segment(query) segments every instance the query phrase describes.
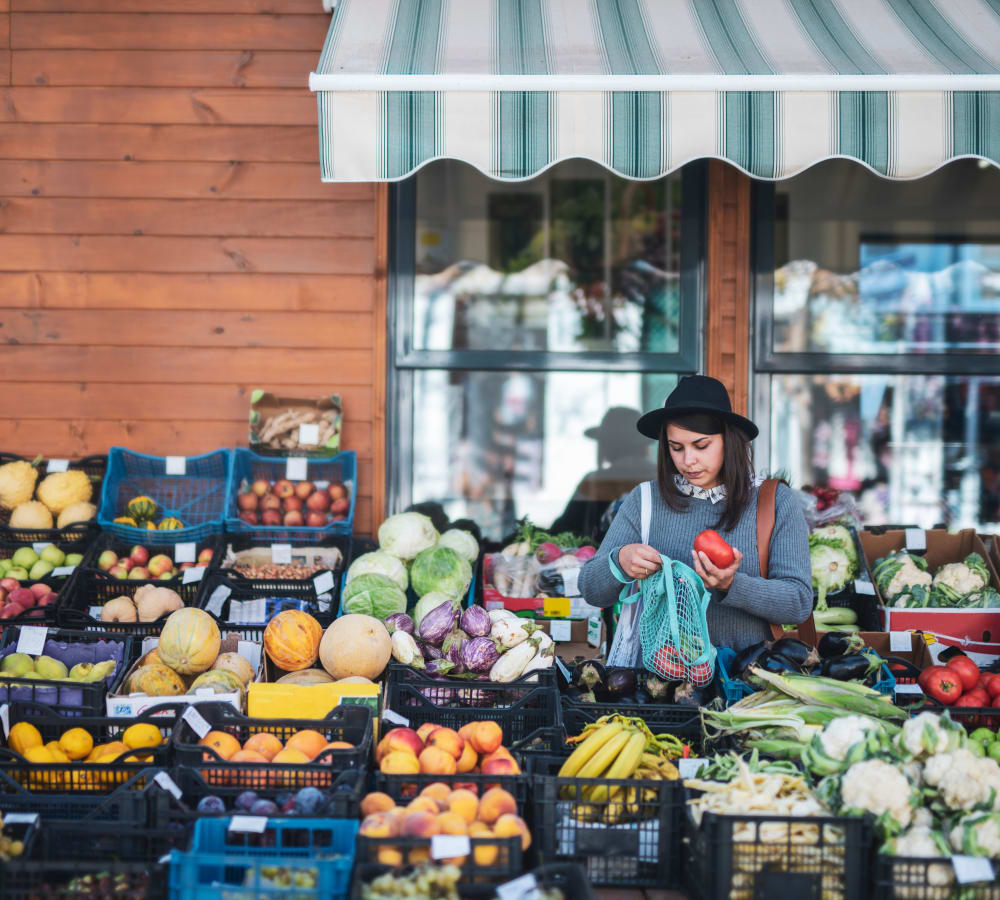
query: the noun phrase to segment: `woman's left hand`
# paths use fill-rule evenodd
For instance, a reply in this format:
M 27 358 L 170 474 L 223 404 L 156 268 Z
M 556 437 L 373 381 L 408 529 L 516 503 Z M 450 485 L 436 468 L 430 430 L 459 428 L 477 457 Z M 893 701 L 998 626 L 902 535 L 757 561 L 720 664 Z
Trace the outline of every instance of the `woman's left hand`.
M 692 555 L 694 564 L 693 568 L 702 579 L 708 589 L 726 591 L 731 587 L 733 578 L 741 563 L 743 556 L 739 549 L 734 549 L 735 558 L 733 563 L 727 568 L 716 567 L 705 553 L 692 550 Z

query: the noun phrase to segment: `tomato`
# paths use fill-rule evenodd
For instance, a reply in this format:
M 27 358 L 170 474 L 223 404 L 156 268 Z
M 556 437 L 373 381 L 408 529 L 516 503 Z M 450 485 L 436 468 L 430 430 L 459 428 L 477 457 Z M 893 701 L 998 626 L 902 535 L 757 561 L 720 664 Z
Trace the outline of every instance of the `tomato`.
M 960 655 L 951 658 L 947 663 L 947 667 L 954 670 L 958 675 L 963 687 L 963 690 L 968 691 L 974 688 L 978 685 L 981 675 L 979 668 L 969 657 Z
M 993 674 L 987 683 L 987 692 L 993 697 L 1000 695 L 1000 675 Z
M 654 666 L 661 677 L 667 680 L 683 680 L 685 673 L 685 667 L 677 649 L 671 646 L 664 646 L 657 651 L 654 657 Z
M 731 566 L 736 558 L 732 547 L 714 530 L 706 529 L 696 536 L 693 547 L 695 551 L 705 553 L 715 567 L 725 569 Z
M 990 704 L 991 707 L 1000 707 L 1000 695 L 993 695 L 992 700 Z
M 990 681 L 993 677 L 993 673 L 985 672 L 981 672 L 978 685 L 981 688 L 988 691 L 988 685 Z
M 711 666 L 706 663 L 702 663 L 692 667 L 689 674 L 689 681 L 696 686 L 701 686 L 711 682 L 713 674 Z
M 962 693 L 962 686 L 957 672 L 953 669 L 943 666 L 932 666 L 922 672 L 918 682 L 926 694 L 945 705 L 950 705 L 959 699 Z
M 962 695 L 956 705 L 971 706 L 988 706 L 990 703 L 990 698 L 986 691 L 976 688 Z

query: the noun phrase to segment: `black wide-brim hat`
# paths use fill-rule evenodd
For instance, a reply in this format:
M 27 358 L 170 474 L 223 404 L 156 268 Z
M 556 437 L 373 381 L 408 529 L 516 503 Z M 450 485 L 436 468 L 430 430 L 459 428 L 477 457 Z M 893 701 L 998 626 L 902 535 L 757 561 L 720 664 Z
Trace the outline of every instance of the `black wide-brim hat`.
M 638 421 L 636 427 L 642 435 L 658 441 L 664 424 L 681 416 L 700 413 L 713 415 L 737 427 L 751 440 L 757 437 L 760 429 L 750 420 L 733 412 L 729 395 L 724 385 L 717 379 L 701 375 L 694 375 L 681 378 L 676 387 L 667 398 L 663 407 L 644 414 Z

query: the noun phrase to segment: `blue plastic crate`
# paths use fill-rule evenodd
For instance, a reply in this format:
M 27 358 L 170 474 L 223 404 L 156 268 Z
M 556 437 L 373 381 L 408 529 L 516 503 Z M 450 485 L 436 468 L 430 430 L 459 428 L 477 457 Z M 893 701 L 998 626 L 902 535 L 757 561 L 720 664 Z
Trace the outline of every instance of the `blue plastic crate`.
M 306 479 L 315 482 L 341 481 L 348 489 L 350 505 L 345 518 L 320 528 L 306 527 L 253 525 L 240 519 L 236 499 L 242 483 L 262 479 L 272 482 L 286 478 L 287 459 L 260 456 L 244 448 L 237 448 L 233 453 L 233 461 L 227 493 L 225 526 L 227 533 L 249 535 L 255 540 L 268 542 L 309 543 L 329 534 L 352 535 L 357 491 L 357 460 L 355 451 L 345 451 L 330 459 L 307 459 Z
M 232 451 L 225 449 L 185 458 L 185 475 L 166 475 L 166 457 L 155 457 L 114 446 L 110 451 L 98 515 L 98 521 L 102 528 L 129 544 L 147 543 L 153 533 L 159 543 L 175 543 L 199 541 L 222 531 L 225 517 L 227 489 L 232 465 Z M 176 517 L 186 525 L 183 529 L 152 532 L 146 529 L 115 523 L 114 518 L 127 515 L 126 506 L 131 499 L 141 495 L 148 496 L 160 506 L 160 517 Z
M 173 900 L 221 900 L 225 897 L 238 896 L 243 900 L 272 897 L 335 900 L 347 897 L 353 865 L 358 821 L 338 819 L 269 819 L 263 835 L 229 831 L 230 818 L 200 818 L 195 824 L 191 852 L 173 851 L 170 856 L 169 897 Z M 315 887 L 308 884 L 277 885 L 263 877 L 262 869 L 266 867 L 307 875 L 315 874 Z
M 736 655 L 732 649 L 721 647 L 717 649 L 716 669 L 718 686 L 720 694 L 728 704 L 736 703 L 744 697 L 756 692 L 757 689 L 743 681 L 731 678 L 728 674 L 728 667 Z M 884 661 L 881 670 L 881 678 L 872 686 L 874 690 L 889 696 L 894 696 L 896 680 Z

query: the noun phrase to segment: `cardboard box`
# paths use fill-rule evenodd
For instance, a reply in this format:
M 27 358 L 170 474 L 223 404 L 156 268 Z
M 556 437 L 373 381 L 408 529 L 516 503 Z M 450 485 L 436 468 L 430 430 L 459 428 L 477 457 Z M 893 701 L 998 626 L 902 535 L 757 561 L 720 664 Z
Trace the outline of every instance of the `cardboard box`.
M 256 389 L 252 394 L 249 418 L 249 447 L 260 455 L 299 456 L 322 458 L 335 456 L 339 452 L 342 421 L 342 404 L 340 396 L 334 395 L 316 399 L 282 397 Z M 315 425 L 315 441 L 305 432 L 313 430 Z M 305 431 L 301 430 L 302 425 L 308 426 Z
M 263 677 L 260 681 L 250 685 L 247 703 L 249 716 L 256 718 L 325 718 L 331 710 L 342 703 L 350 703 L 369 706 L 372 711 L 373 719 L 377 721 L 381 691 L 381 684 L 347 683 L 327 683 L 311 685 L 281 684 L 276 683 L 285 673 L 275 667 L 272 661 L 265 656 Z
M 606 655 L 606 631 L 603 620 L 598 615 L 587 619 L 532 619 L 531 621 L 543 631 L 551 636 L 556 643 L 556 652 L 558 657 L 566 662 L 572 663 L 577 657 L 588 658 Z
M 136 716 L 154 707 L 181 701 L 188 703 L 211 702 L 224 702 L 232 704 L 237 711 L 243 712 L 243 695 L 239 693 L 225 693 L 221 694 L 206 690 L 194 695 L 155 697 L 139 693 L 131 694 L 117 693 L 106 698 L 107 716 L 128 718 Z M 263 676 L 261 643 L 246 641 L 236 634 L 226 634 L 220 646 L 220 654 L 226 652 L 237 652 L 249 661 L 254 668 L 256 680 L 260 680 Z M 158 637 L 144 638 L 142 654 L 137 662 L 129 669 L 121 683 L 123 689 L 133 674 L 142 664 L 149 652 L 158 645 Z

